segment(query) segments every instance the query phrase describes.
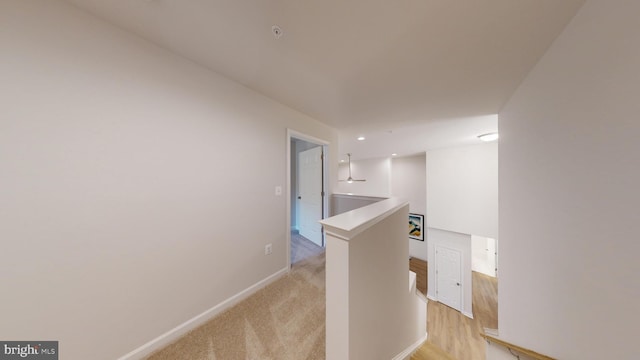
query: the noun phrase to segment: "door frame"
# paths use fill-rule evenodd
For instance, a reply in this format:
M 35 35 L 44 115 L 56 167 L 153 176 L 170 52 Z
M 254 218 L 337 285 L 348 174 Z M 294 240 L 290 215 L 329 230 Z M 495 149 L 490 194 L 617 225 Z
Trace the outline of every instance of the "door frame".
M 296 159 L 291 158 L 291 167 L 295 164 L 296 170 L 295 174 L 292 173 L 292 182 L 295 178 L 296 183 L 292 184 L 291 193 L 292 198 L 291 205 L 296 207 L 292 211 L 291 218 L 297 220 L 298 233 L 303 237 L 311 241 L 321 247 L 324 246 L 322 225 L 316 221 L 323 219 L 323 211 L 324 207 L 323 200 L 323 168 L 322 159 L 324 155 L 323 147 L 318 145 L 298 140 L 292 140 L 291 144 L 297 146 L 292 152 L 292 158 L 296 154 Z M 297 147 L 299 145 L 304 145 L 305 150 L 301 151 Z M 317 200 L 319 196 L 320 201 Z
M 443 304 L 448 306 L 457 311 L 464 314 L 464 288 L 464 266 L 463 268 L 464 260 L 464 252 L 458 249 L 451 247 L 440 245 L 434 245 L 434 250 L 435 252 L 434 256 L 435 264 L 436 275 L 435 273 L 436 293 L 436 300 L 441 303 L 438 288 L 439 288 L 438 273 L 438 248 L 443 248 L 452 251 L 457 252 L 460 256 L 460 282 L 460 294 L 459 305 L 460 309 L 456 309 L 447 304 Z M 472 316 L 469 317 L 473 318 Z
M 324 194 L 323 199 L 323 211 L 322 218 L 327 218 L 329 215 L 329 197 L 328 186 L 330 177 L 328 163 L 330 149 L 329 148 L 330 142 L 287 128 L 286 145 L 286 157 L 287 161 L 286 172 L 286 229 L 287 267 L 289 270 L 291 267 L 291 201 L 291 166 L 292 162 L 291 153 L 291 140 L 296 139 L 319 145 L 323 147 L 322 175 L 323 190 Z M 325 235 L 323 230 L 322 235 L 322 240 L 323 246 L 326 246 Z

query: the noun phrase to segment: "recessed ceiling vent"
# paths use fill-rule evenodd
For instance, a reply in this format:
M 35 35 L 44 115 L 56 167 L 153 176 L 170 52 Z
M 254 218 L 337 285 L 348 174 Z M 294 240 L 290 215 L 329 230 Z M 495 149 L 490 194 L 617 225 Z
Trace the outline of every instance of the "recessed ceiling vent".
M 280 39 L 281 38 L 283 34 L 283 30 L 277 25 L 273 25 L 272 28 L 272 32 L 274 36 L 276 39 Z

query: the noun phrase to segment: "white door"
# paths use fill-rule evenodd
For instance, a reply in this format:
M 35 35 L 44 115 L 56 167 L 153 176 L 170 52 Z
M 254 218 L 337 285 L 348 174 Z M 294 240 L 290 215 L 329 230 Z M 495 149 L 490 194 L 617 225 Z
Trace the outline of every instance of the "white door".
M 461 252 L 456 250 L 451 249 L 444 247 L 436 246 L 436 292 L 438 301 L 459 311 L 461 310 L 462 295 L 461 272 Z
M 322 233 L 321 226 L 319 222 L 322 218 L 323 211 L 322 206 L 323 202 L 322 197 L 323 186 L 322 185 L 322 146 L 317 147 L 298 153 L 298 191 L 299 219 L 298 219 L 300 234 L 318 245 L 322 247 Z

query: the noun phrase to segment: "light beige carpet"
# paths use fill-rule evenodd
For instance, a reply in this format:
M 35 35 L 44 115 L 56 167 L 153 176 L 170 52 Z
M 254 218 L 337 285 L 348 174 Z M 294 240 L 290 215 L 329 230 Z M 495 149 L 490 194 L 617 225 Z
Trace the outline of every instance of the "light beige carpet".
M 304 360 L 325 359 L 325 259 L 324 253 L 296 263 L 291 272 L 258 292 L 242 302 L 189 333 L 174 343 L 148 357 L 149 360 L 202 359 L 215 360 Z

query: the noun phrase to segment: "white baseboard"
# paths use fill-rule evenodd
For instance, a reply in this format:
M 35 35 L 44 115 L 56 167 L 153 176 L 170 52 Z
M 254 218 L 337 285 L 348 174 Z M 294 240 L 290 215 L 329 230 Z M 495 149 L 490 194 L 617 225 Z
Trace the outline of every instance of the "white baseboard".
M 402 360 L 409 359 L 409 358 L 427 339 L 428 335 L 429 334 L 425 333 L 426 334 L 417 341 L 408 347 L 403 351 L 391 359 L 394 360 Z
M 492 336 L 497 337 L 499 336 L 499 332 L 498 329 L 487 328 L 483 327 L 483 330 L 484 334 Z
M 248 297 L 277 279 L 289 272 L 289 268 L 286 267 L 273 274 L 231 297 L 187 321 L 161 335 L 136 349 L 121 357 L 117 360 L 138 360 L 168 345 L 190 331 L 205 323 L 217 315 Z
M 427 299 L 429 299 L 429 300 L 438 302 L 437 298 L 434 297 L 429 294 L 427 294 Z
M 461 311 L 461 313 L 471 319 L 474 319 L 474 317 L 472 313 L 470 312 L 465 311 Z

